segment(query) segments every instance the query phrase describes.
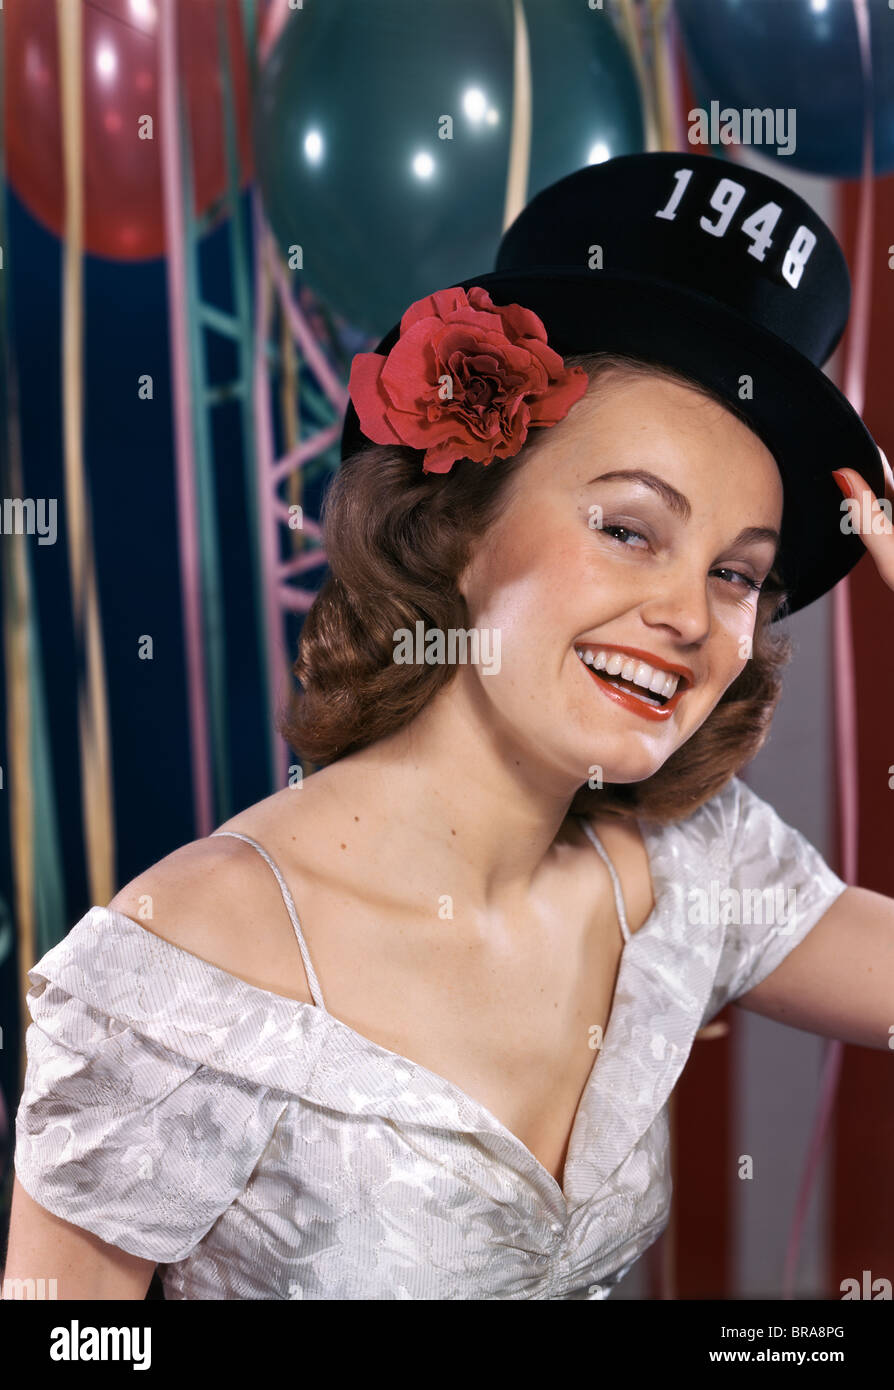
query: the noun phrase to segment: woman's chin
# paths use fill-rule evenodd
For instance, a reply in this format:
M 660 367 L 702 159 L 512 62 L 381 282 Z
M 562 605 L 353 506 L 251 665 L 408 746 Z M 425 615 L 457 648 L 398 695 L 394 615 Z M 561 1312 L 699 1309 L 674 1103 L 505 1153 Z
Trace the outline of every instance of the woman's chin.
M 588 738 L 589 746 L 596 749 L 586 762 L 583 769 L 583 781 L 596 789 L 605 784 L 625 784 L 643 781 L 654 775 L 660 769 L 675 750 L 678 744 L 659 750 L 654 747 L 636 746 L 638 740 L 597 739 Z

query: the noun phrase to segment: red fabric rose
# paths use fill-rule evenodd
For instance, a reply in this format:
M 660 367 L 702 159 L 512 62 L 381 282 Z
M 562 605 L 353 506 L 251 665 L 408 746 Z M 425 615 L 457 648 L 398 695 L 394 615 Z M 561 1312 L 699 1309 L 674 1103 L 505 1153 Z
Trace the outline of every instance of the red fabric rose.
M 374 442 L 424 449 L 423 472 L 447 473 L 458 458 L 468 458 L 486 465 L 495 457 L 512 457 L 523 447 L 530 426 L 551 426 L 560 421 L 587 389 L 589 378 L 581 366 L 565 370 L 562 357 L 547 345 L 545 326 L 537 315 L 518 304 L 495 306 L 487 290 L 475 285 L 467 292 L 457 287 L 441 290 L 412 304 L 402 317 L 399 339 L 388 354 L 361 353 L 354 356 L 348 389 L 364 434 Z M 444 377 L 448 378 L 453 395 L 444 397 Z

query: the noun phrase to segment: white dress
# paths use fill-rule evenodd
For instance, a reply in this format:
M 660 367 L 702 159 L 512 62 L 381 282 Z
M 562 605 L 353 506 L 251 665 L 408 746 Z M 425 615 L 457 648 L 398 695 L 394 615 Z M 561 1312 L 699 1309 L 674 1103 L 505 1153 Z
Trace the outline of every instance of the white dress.
M 299 1002 L 248 984 L 147 931 L 118 912 L 96 905 L 30 971 L 27 1075 L 16 1119 L 15 1171 L 24 1188 L 43 1207 L 126 1251 L 158 1262 L 166 1299 L 603 1299 L 667 1225 L 671 1193 L 667 1102 L 701 1025 L 775 969 L 846 887 L 807 839 L 736 777 L 694 813 L 668 828 L 641 819 L 656 905 L 642 928 L 629 934 L 617 876 L 611 869 L 624 944 L 609 1024 L 575 1117 L 562 1188 L 530 1151 L 483 1106 L 446 1079 L 370 1041 L 327 1012 L 288 890 L 270 858 L 292 919 L 315 1004 Z M 767 889 L 762 904 L 758 913 L 749 892 Z

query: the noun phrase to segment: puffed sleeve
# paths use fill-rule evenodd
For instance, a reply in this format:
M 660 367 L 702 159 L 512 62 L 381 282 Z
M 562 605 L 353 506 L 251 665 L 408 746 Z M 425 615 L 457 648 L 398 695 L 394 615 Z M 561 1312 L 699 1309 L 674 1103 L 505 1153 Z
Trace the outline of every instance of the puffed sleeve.
M 79 940 L 76 928 L 27 973 L 33 984 L 26 997 L 32 1020 L 26 1033 L 27 1069 L 16 1120 L 15 1172 L 28 1194 L 47 1210 L 136 1256 L 167 1264 L 185 1258 L 245 1187 L 286 1104 L 276 1092 L 165 1047 L 129 1020 L 97 1007 L 77 990 Z M 126 976 L 117 982 L 119 999 L 126 1000 L 128 991 L 138 995 L 145 980 Z
M 848 885 L 835 873 L 804 834 L 785 822 L 768 802 L 762 799 L 742 780 L 733 777 L 716 799 L 727 866 L 725 886 L 733 891 L 727 895 L 719 895 L 719 928 L 723 935 L 717 970 L 703 1024 L 715 1016 L 726 1004 L 738 998 L 767 977 L 804 938 Z

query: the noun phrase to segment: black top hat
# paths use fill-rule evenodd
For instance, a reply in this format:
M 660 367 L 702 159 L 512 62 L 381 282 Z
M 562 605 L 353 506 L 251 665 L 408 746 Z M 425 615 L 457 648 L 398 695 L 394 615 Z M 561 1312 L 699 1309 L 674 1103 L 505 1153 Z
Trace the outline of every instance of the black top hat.
M 790 595 L 785 611 L 796 612 L 832 588 L 866 552 L 858 534 L 842 529 L 841 493 L 830 471 L 844 466 L 857 470 L 879 498 L 884 496 L 884 471 L 877 445 L 847 399 L 821 370 L 844 333 L 850 305 L 850 279 L 845 258 L 831 230 L 803 199 L 778 180 L 737 162 L 683 151 L 625 155 L 578 170 L 538 193 L 503 234 L 494 271 L 457 282 L 464 289 L 482 285 L 497 305 L 520 303 L 542 318 L 550 346 L 563 355 L 612 350 L 675 368 L 734 404 L 774 455 L 783 480 L 784 502 L 778 565 Z M 366 444 L 353 404 L 349 403 L 342 438 L 342 459 Z M 401 334 L 398 323 L 374 349 L 386 355 Z M 743 377 L 751 378 L 751 395 L 740 396 Z

